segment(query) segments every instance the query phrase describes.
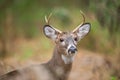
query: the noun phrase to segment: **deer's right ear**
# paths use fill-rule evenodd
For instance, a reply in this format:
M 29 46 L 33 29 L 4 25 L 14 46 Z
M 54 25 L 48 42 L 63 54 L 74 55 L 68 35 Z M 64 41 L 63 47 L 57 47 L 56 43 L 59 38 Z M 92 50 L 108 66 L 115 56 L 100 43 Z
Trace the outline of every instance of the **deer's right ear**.
M 44 33 L 46 36 L 47 37 L 53 40 L 55 40 L 57 38 L 58 34 L 60 34 L 62 32 L 54 28 L 49 25 L 45 25 L 43 29 Z
M 79 38 L 81 39 L 86 35 L 89 33 L 91 25 L 89 24 L 91 23 L 85 23 L 79 26 L 75 29 L 74 28 L 73 33 L 76 33 Z

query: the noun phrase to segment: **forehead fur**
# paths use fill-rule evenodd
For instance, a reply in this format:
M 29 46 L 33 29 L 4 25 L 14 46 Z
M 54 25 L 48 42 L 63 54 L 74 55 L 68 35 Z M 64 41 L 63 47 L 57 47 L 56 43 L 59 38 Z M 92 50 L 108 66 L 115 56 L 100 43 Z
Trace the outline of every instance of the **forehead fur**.
M 62 36 L 65 37 L 70 36 L 72 34 L 69 32 L 62 32 L 60 35 L 61 38 Z
M 71 31 L 67 32 L 63 32 L 62 34 L 69 35 L 76 35 L 76 33 L 74 32 L 69 32 Z
M 71 32 L 61 32 L 63 33 L 59 34 L 58 38 L 66 38 L 71 37 L 75 37 L 78 36 Z

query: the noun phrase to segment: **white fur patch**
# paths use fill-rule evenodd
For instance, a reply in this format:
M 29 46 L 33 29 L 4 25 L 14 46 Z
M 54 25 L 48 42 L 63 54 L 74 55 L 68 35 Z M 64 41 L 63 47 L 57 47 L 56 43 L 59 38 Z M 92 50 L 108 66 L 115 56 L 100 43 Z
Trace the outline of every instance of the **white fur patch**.
M 63 60 L 65 64 L 69 64 L 73 62 L 74 60 L 75 55 L 69 56 L 65 55 L 61 55 L 62 59 Z
M 65 47 L 65 42 L 64 41 L 61 43 L 63 47 L 64 45 Z

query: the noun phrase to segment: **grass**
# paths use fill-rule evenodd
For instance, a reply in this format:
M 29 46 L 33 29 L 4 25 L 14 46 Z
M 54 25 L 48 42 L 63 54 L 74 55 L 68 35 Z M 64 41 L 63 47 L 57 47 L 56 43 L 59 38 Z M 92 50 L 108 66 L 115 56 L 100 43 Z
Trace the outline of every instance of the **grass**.
M 20 60 L 26 60 L 33 56 L 33 54 L 34 54 L 32 49 L 30 48 L 26 48 L 22 50 L 25 52 L 22 53 L 24 54 L 20 56 Z
M 117 80 L 117 78 L 113 76 L 112 75 L 111 80 Z

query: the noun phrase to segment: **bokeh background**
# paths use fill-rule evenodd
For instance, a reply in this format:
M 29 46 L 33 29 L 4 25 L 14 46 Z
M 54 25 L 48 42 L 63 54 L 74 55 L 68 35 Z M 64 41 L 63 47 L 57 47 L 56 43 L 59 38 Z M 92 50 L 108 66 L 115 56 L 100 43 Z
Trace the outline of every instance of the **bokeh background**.
M 12 69 L 20 64 L 26 64 L 29 60 L 30 64 L 33 60 L 39 62 L 46 61 L 51 58 L 54 45 L 55 45 L 52 41 L 48 40 L 44 35 L 42 30 L 44 25 L 46 24 L 44 18 L 47 14 L 47 16 L 52 12 L 53 14 L 50 21 L 50 24 L 55 27 L 61 30 L 66 31 L 70 31 L 77 27 L 83 20 L 83 19 L 80 13 L 80 9 L 84 14 L 86 19 L 86 22 L 90 22 L 91 24 L 91 32 L 84 39 L 80 41 L 79 46 L 78 44 L 79 51 L 86 51 L 95 54 L 114 57 L 113 58 L 113 63 L 120 64 L 118 59 L 120 58 L 120 0 L 0 0 L 0 62 L 2 65 L 2 69 L 4 65 L 4 69 L 6 69 L 2 72 L 5 72 Z M 112 80 L 117 80 L 116 75 L 114 75 L 113 77 L 112 75 Z

